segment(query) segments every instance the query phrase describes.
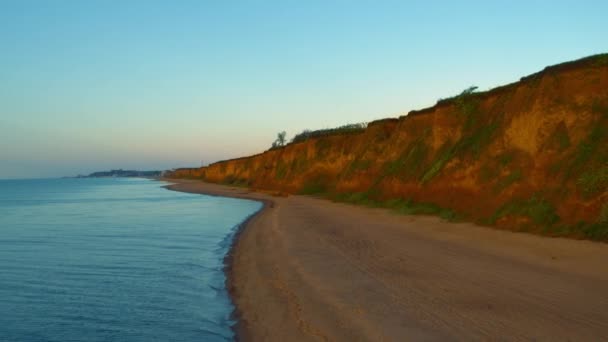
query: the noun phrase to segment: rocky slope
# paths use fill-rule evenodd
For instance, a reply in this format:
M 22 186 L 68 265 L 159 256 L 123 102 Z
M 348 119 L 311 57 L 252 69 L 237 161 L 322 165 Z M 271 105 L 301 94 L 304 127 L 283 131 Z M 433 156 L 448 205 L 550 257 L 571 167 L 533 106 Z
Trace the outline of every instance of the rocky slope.
M 540 72 L 523 78 L 518 82 L 480 93 L 467 92 L 455 97 L 439 101 L 434 107 L 412 112 L 405 116 L 372 122 L 363 131 L 317 137 L 252 156 L 214 163 L 207 167 L 175 170 L 168 176 L 178 178 L 200 178 L 210 182 L 225 183 L 290 193 L 314 194 L 348 202 L 389 207 L 404 213 L 438 214 L 447 219 L 462 219 L 509 229 L 603 240 L 608 240 L 608 53 L 546 68 Z

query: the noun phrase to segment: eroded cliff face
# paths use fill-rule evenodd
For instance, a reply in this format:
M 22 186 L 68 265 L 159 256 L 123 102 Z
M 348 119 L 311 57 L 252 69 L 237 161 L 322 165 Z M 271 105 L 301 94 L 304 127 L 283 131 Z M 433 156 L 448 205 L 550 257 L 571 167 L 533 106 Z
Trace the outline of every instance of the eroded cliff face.
M 202 178 L 207 181 L 247 186 L 254 188 L 295 193 L 319 194 L 340 200 L 407 209 L 420 208 L 412 203 L 426 204 L 429 209 L 416 212 L 433 212 L 432 208 L 444 208 L 448 218 L 456 216 L 466 219 L 507 228 L 598 239 L 608 239 L 608 55 L 600 55 L 547 68 L 518 82 L 483 93 L 466 94 L 439 102 L 436 106 L 395 119 L 386 119 L 370 123 L 363 133 L 327 136 L 289 145 L 253 156 L 220 162 L 198 169 L 183 169 L 173 172 L 172 177 Z

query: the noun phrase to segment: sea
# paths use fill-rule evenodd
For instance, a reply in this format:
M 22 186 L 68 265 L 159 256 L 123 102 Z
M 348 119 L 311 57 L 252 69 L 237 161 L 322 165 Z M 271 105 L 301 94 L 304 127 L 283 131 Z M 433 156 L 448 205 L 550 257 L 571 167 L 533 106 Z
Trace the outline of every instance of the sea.
M 262 208 L 262 204 L 255 201 L 175 192 L 163 188 L 167 183 L 147 179 L 127 178 L 74 178 L 67 179 L 0 180 L 0 341 L 227 341 L 234 340 L 234 307 L 226 288 L 225 257 L 242 222 Z

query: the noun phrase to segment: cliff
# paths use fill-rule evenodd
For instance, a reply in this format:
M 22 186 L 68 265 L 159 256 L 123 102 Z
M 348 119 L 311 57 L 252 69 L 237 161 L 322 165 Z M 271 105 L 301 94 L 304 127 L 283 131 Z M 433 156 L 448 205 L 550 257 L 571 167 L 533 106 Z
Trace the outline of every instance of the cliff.
M 508 229 L 602 240 L 608 240 L 608 53 L 546 68 L 540 72 L 523 78 L 518 82 L 480 93 L 465 92 L 458 96 L 438 102 L 434 107 L 412 112 L 405 116 L 373 122 L 360 132 L 317 137 L 252 156 L 219 162 L 197 169 L 177 169 L 168 176 L 179 178 L 200 178 L 210 182 L 224 183 L 292 193 L 315 194 L 349 202 L 390 207 L 405 213 L 439 214 L 448 219 L 464 219 Z

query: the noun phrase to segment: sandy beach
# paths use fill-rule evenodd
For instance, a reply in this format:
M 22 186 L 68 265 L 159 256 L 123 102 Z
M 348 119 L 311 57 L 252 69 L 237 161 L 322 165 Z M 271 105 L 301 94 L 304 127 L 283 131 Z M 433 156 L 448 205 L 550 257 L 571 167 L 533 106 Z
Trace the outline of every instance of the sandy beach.
M 448 223 L 432 217 L 398 215 L 386 210 L 347 205 L 304 196 L 274 197 L 263 193 L 194 181 L 171 180 L 170 190 L 263 200 L 267 203 L 265 209 L 248 221 L 232 249 L 229 286 L 240 317 L 239 335 L 242 340 L 263 341 L 315 341 L 493 340 L 608 341 L 608 244 L 507 232 L 466 223 Z

